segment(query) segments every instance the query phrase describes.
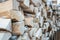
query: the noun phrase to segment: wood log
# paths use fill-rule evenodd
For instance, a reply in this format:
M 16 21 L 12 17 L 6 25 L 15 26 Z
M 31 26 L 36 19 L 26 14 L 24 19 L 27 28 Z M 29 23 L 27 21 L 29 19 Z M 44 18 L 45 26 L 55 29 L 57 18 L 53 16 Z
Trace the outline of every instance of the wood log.
M 17 19 L 15 20 L 20 21 L 24 20 L 24 15 L 22 11 L 18 11 L 13 10 L 9 11 L 11 12 L 11 19 Z
M 35 33 L 37 32 L 38 28 L 31 28 L 31 30 L 29 32 L 30 37 L 32 38 L 34 36 L 35 38 Z
M 0 40 L 10 40 L 8 39 L 12 36 L 11 33 L 7 32 L 0 32 Z
M 12 28 L 13 33 L 17 35 L 23 35 L 25 30 L 24 23 L 24 21 L 20 21 L 22 22 L 17 22 L 13 23 Z
M 29 3 L 26 3 L 24 4 L 24 2 L 20 2 L 20 6 L 18 7 L 21 7 L 24 12 L 28 12 L 29 13 L 34 14 L 33 9 L 34 11 L 34 7 L 33 4 L 29 5 L 25 6 L 27 5 L 24 5 L 27 4 L 31 3 L 28 1 Z M 26 1 L 28 0 L 26 0 L 24 0 Z M 32 7 L 31 8 L 31 6 L 32 6 Z
M 0 12 L 2 12 L 7 11 L 12 9 L 12 0 L 8 0 L 4 2 L 1 2 L 0 5 Z
M 36 36 L 39 40 L 42 35 L 42 29 L 40 27 L 35 34 L 35 38 Z
M 40 6 L 40 5 L 42 1 L 40 0 L 29 0 L 31 1 L 31 5 L 32 4 L 36 7 Z
M 5 29 L 11 32 L 12 32 L 11 21 L 11 19 L 4 19 L 0 18 L 0 27 L 1 29 Z
M 24 34 L 24 35 L 19 37 L 17 40 L 30 40 L 30 39 L 27 32 L 25 33 Z
M 19 10 L 18 5 L 19 7 L 19 2 L 16 1 L 18 0 L 13 0 L 13 9 L 15 10 Z
M 5 11 L 0 13 L 0 18 L 10 19 L 11 18 L 10 11 Z
M 29 0 L 25 0 L 21 2 L 20 3 L 20 7 L 24 8 L 25 9 L 29 8 L 29 4 L 30 4 Z M 28 3 L 27 4 L 27 2 L 28 2 Z
M 29 26 L 33 27 L 33 17 L 25 17 L 25 25 L 31 25 Z

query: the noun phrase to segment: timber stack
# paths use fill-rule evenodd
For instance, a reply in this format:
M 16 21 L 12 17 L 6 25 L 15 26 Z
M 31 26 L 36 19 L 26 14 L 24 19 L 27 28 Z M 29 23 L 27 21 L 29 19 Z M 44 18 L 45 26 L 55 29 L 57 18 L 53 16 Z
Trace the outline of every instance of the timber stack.
M 60 11 L 59 13 L 60 8 L 59 4 L 57 0 L 0 0 L 0 40 L 55 40 L 54 34 L 59 30 L 60 30 Z M 59 40 L 58 39 L 59 37 L 55 39 Z

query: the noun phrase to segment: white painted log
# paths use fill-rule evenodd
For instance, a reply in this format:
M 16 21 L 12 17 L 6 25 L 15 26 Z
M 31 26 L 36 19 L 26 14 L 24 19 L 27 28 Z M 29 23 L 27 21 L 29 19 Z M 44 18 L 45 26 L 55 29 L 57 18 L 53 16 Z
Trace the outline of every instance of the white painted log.
M 5 29 L 9 31 L 12 31 L 11 23 L 11 19 L 6 19 L 0 18 L 0 27 L 1 29 Z
M 29 8 L 30 0 L 20 0 L 20 8 L 21 6 L 24 10 L 25 9 Z M 23 2 L 23 3 L 22 4 L 22 2 Z
M 54 15 L 53 18 L 53 23 L 55 24 L 56 19 Z
M 40 0 L 31 0 L 35 6 L 41 6 L 39 5 L 43 2 Z
M 39 28 L 39 24 L 38 23 L 34 23 L 33 29 L 34 28 Z
M 12 9 L 12 0 L 8 0 L 4 2 L 1 2 L 0 5 L 0 12 L 2 12 L 7 11 Z
M 35 34 L 38 29 L 39 28 L 31 28 L 31 30 L 29 32 L 30 37 L 36 36 L 35 35 Z
M 18 36 L 20 37 L 16 40 L 21 40 L 22 36 Z
M 44 14 L 43 14 L 45 18 L 47 18 L 47 14 L 46 7 L 43 11 Z
M 46 23 L 44 23 L 45 26 L 48 31 L 49 24 L 47 21 Z
M 31 0 L 24 0 L 24 2 L 25 6 L 29 7 L 30 1 Z
M 12 0 L 13 2 L 13 9 L 15 10 L 19 10 L 18 5 L 19 7 L 19 2 L 18 4 L 17 0 Z
M 8 39 L 12 36 L 11 33 L 5 32 L 0 32 L 0 40 L 10 40 Z
M 28 33 L 25 33 L 21 39 L 22 40 L 30 40 L 30 37 L 29 39 Z
M 48 6 L 49 5 L 52 3 L 52 0 L 48 0 L 46 1 Z
M 35 38 L 36 36 L 39 40 L 42 35 L 42 29 L 40 27 L 36 33 L 35 34 Z
M 30 40 L 29 35 L 28 37 L 28 33 L 24 33 L 24 35 L 22 36 L 18 36 L 20 37 L 16 40 Z
M 34 8 L 35 15 L 37 15 L 38 11 L 38 9 L 39 8 L 35 7 Z
M 58 27 L 60 27 L 60 21 L 58 21 L 57 24 Z
M 32 3 L 29 7 L 32 11 L 33 13 L 34 7 Z
M 43 17 L 40 17 L 39 23 L 40 21 L 41 27 L 42 27 L 44 19 L 43 21 Z
M 8 0 L 0 0 L 0 3 L 7 1 Z
M 52 8 L 56 10 L 57 8 L 56 4 L 52 4 Z
M 38 20 L 40 16 L 41 18 L 41 12 L 37 12 L 39 13 L 36 13 L 36 18 L 38 18 Z
M 32 40 L 36 40 L 36 37 L 32 37 Z
M 11 12 L 11 19 L 17 19 L 15 20 L 20 21 L 24 20 L 24 15 L 22 11 L 18 11 L 13 10 L 9 11 Z
M 18 35 L 23 35 L 26 30 L 26 28 L 24 26 L 24 21 L 20 21 L 22 22 L 17 22 L 13 23 L 13 28 L 12 26 L 13 30 L 13 34 L 14 33 Z
M 33 17 L 25 17 L 25 25 L 31 25 L 33 28 Z

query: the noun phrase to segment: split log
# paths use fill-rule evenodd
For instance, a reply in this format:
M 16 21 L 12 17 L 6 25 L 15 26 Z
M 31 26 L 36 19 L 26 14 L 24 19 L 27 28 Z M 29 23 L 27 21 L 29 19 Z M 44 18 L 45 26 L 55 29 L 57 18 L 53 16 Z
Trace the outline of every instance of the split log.
M 23 35 L 26 28 L 24 26 L 24 21 L 20 21 L 22 22 L 16 22 L 12 24 L 12 30 L 14 34 L 19 35 Z
M 18 0 L 13 0 L 13 9 L 15 10 L 19 10 L 18 5 L 19 7 L 19 2 L 16 1 Z
M 41 28 L 43 25 L 43 20 L 44 22 L 43 17 L 40 17 L 40 21 L 38 22 L 41 24 Z
M 7 11 L 12 9 L 12 0 L 6 0 L 8 1 L 4 0 L 6 1 L 0 3 L 0 12 L 2 12 Z
M 25 0 L 21 2 L 20 0 L 20 7 L 24 8 L 25 9 L 29 8 L 30 1 L 29 0 Z
M 31 28 L 31 31 L 30 29 L 29 34 L 31 38 L 34 37 L 35 37 L 35 33 L 37 32 L 38 28 Z
M 36 36 L 39 40 L 42 35 L 42 29 L 40 27 L 35 34 L 35 38 Z
M 33 12 L 30 8 L 28 9 L 23 9 L 24 13 L 35 14 L 34 11 Z
M 41 6 L 39 5 L 43 2 L 40 0 L 29 0 L 31 1 L 31 5 L 32 4 L 36 7 Z
M 32 3 L 30 6 L 30 1 L 28 0 L 24 0 L 26 1 L 20 2 L 20 6 L 18 7 L 21 7 L 24 12 L 28 12 L 29 13 L 34 14 L 33 9 L 34 11 L 34 7 Z M 25 2 L 29 1 L 28 2 L 28 3 Z M 27 6 L 26 7 L 26 5 L 27 5 Z
M 11 19 L 4 19 L 0 18 L 0 27 L 1 29 L 5 29 L 11 32 L 12 32 L 11 21 Z
M 11 33 L 7 32 L 0 32 L 0 40 L 10 40 L 8 39 L 12 36 Z
M 6 12 L 1 12 L 0 14 L 0 18 L 10 19 L 11 18 L 10 11 L 4 11 Z
M 13 10 L 9 11 L 11 12 L 11 19 L 16 19 L 18 21 L 23 21 L 24 19 L 24 15 L 22 11 L 18 11 Z
M 29 26 L 33 27 L 33 17 L 25 17 L 25 25 L 31 25 Z
M 28 37 L 28 33 L 24 33 L 24 35 L 19 37 L 17 40 L 30 40 L 29 35 Z

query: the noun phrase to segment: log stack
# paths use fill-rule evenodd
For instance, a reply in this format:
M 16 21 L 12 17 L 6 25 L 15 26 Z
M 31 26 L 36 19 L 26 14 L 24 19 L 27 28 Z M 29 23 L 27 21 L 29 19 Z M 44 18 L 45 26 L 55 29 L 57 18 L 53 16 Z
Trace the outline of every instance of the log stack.
M 4 19 L 8 20 L 6 19 L 10 19 L 11 26 L 10 24 L 7 25 L 9 25 L 8 28 L 4 29 L 4 31 L 7 31 L 7 32 L 11 33 L 12 36 L 9 36 L 10 40 L 12 37 L 13 39 L 15 35 L 16 37 L 16 39 L 19 40 L 49 40 L 52 34 L 53 35 L 58 29 L 59 31 L 60 23 L 60 18 L 59 20 L 60 16 L 59 14 L 58 16 L 59 12 L 56 11 L 59 10 L 60 10 L 59 7 L 58 5 L 57 7 L 57 0 L 49 0 L 51 1 L 47 0 L 48 1 L 44 0 L 12 0 L 14 1 L 10 0 L 6 0 L 8 1 L 2 1 L 4 2 L 0 1 L 0 7 L 1 5 L 0 10 L 1 10 L 0 13 L 0 18 Z M 10 28 L 12 28 L 10 30 L 12 31 L 7 30 L 9 27 Z M 3 22 L 2 24 L 0 24 L 1 25 L 5 24 Z M 4 38 L 6 37 L 2 37 L 0 38 Z M 6 20 L 2 21 L 4 22 Z M 5 27 L 4 25 L 3 27 Z

